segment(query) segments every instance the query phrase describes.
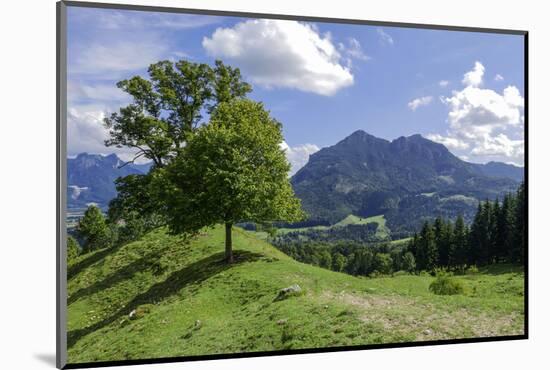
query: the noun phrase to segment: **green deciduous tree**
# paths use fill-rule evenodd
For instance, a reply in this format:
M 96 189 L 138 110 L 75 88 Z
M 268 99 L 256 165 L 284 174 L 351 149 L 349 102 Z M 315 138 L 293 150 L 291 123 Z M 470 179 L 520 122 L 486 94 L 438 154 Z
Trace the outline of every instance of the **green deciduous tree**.
M 344 270 L 346 263 L 346 257 L 340 253 L 338 252 L 332 256 L 332 269 L 335 271 L 341 272 Z
M 80 247 L 77 240 L 73 237 L 69 235 L 68 237 L 67 235 L 67 261 L 70 262 L 74 260 L 80 253 Z
M 112 245 L 112 233 L 106 222 L 106 220 L 100 209 L 96 205 L 91 205 L 85 212 L 83 217 L 79 222 L 76 230 L 78 235 L 83 241 L 83 252 L 87 252 L 102 248 L 109 247 Z
M 243 81 L 239 69 L 224 65 L 222 61 L 216 61 L 214 69 L 207 64 L 181 60 L 175 63 L 168 61 L 161 61 L 151 65 L 148 70 L 149 79 L 137 76 L 118 82 L 117 86 L 132 97 L 132 103 L 113 113 L 105 119 L 105 125 L 109 130 L 110 138 L 104 142 L 108 146 L 133 148 L 136 152 L 134 160 L 141 157 L 152 160 L 157 168 L 164 166 L 184 145 L 201 122 L 204 110 L 211 112 L 218 104 L 243 97 L 252 90 L 250 85 Z
M 391 257 L 390 254 L 386 253 L 376 253 L 374 257 L 374 261 L 373 262 L 374 266 L 374 270 L 380 272 L 378 273 L 386 274 L 390 274 L 392 271 L 392 266 L 393 262 Z
M 164 191 L 167 184 L 162 169 L 185 146 L 187 141 L 202 122 L 204 112 L 211 112 L 221 103 L 244 97 L 252 90 L 250 85 L 243 81 L 239 69 L 228 66 L 217 60 L 214 67 L 201 63 L 196 63 L 183 60 L 177 62 L 161 61 L 150 66 L 148 70 L 148 79 L 138 76 L 118 82 L 117 86 L 132 97 L 132 102 L 105 119 L 105 125 L 111 135 L 105 142 L 105 146 L 126 147 L 135 150 L 135 156 L 129 163 L 139 158 L 147 158 L 155 163 L 147 175 L 132 175 L 118 179 L 116 184 L 118 195 L 110 205 L 110 220 L 131 220 L 134 224 L 138 222 L 136 215 L 144 219 L 139 221 L 145 225 L 164 222 Z
M 195 232 L 204 227 L 220 223 L 225 224 L 226 238 L 226 259 L 230 264 L 233 260 L 231 231 L 234 224 L 243 221 L 265 222 L 270 221 L 298 221 L 304 217 L 299 200 L 295 197 L 288 178 L 290 166 L 280 145 L 283 139 L 280 124 L 269 116 L 261 104 L 249 100 L 240 99 L 220 104 L 212 113 L 210 124 L 200 127 L 181 152 L 166 169 L 168 177 L 173 187 L 169 195 L 168 210 L 168 222 L 173 232 Z

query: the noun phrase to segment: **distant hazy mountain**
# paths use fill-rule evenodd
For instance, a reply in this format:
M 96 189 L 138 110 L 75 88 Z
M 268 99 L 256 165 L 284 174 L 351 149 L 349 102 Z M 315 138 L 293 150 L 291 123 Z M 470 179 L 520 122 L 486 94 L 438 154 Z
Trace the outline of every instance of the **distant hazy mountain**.
M 357 131 L 333 146 L 324 148 L 310 156 L 309 162 L 292 177 L 291 181 L 294 189 L 311 219 L 334 223 L 351 214 L 362 216 L 384 214 L 392 231 L 415 229 L 425 219 L 440 215 L 453 218 L 462 213 L 468 220 L 474 214 L 478 201 L 488 198 L 492 199 L 517 188 L 519 182 L 511 178 L 492 176 L 507 173 L 501 165 L 481 166 L 463 161 L 452 154 L 445 146 L 417 135 L 401 137 L 390 142 L 370 135 L 363 131 Z
M 488 176 L 495 177 L 501 177 L 508 178 L 512 179 L 516 181 L 522 181 L 524 177 L 524 168 L 513 165 L 500 162 L 489 162 L 485 164 L 476 164 L 482 173 Z
M 119 177 L 135 174 L 147 173 L 151 165 L 147 164 L 137 165 L 131 164 L 118 168 L 125 163 L 114 154 L 106 156 L 95 154 L 80 153 L 74 158 L 67 158 L 67 181 L 68 189 L 67 198 L 68 208 L 78 208 L 85 207 L 90 203 L 95 203 L 103 208 L 107 207 L 109 201 L 117 196 L 114 181 Z

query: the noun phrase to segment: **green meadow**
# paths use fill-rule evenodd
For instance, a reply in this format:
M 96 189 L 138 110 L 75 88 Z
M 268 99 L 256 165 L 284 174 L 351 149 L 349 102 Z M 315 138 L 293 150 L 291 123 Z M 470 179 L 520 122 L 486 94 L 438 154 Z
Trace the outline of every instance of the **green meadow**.
M 224 229 L 220 226 L 204 230 L 191 239 L 169 235 L 163 228 L 152 231 L 137 241 L 84 254 L 69 263 L 68 270 L 68 354 L 70 363 L 229 353 L 359 345 L 462 338 L 473 338 L 524 334 L 524 278 L 522 269 L 514 265 L 496 265 L 472 274 L 454 276 L 464 285 L 464 293 L 455 295 L 434 295 L 428 288 L 435 278 L 427 274 L 413 275 L 402 273 L 374 278 L 356 277 L 305 264 L 295 261 L 252 233 L 236 228 L 233 233 L 235 264 L 224 263 Z M 300 291 L 278 300 L 279 290 L 298 284 Z

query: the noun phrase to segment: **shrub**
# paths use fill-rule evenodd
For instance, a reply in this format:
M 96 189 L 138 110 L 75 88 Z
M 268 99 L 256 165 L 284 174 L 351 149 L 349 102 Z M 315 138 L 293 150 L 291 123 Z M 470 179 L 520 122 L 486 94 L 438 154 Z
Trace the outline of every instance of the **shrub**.
M 394 272 L 393 275 L 394 277 L 410 275 L 411 273 L 407 271 L 401 270 Z
M 464 287 L 461 281 L 455 278 L 451 274 L 440 272 L 437 275 L 435 280 L 430 284 L 429 289 L 432 293 L 439 295 L 447 295 L 464 294 Z
M 478 274 L 479 272 L 479 270 L 476 265 L 473 265 L 471 266 L 467 269 L 465 273 L 468 274 Z

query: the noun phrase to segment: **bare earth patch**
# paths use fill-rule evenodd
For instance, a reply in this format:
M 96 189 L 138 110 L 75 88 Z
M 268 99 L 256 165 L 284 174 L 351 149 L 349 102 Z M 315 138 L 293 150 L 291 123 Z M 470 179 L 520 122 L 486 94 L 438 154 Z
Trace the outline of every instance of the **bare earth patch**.
M 498 316 L 498 312 L 492 317 L 482 313 L 473 312 L 463 308 L 452 310 L 443 310 L 432 304 L 423 302 L 413 298 L 394 295 L 378 295 L 355 293 L 350 293 L 343 291 L 338 293 L 332 292 L 325 292 L 320 296 L 323 300 L 343 303 L 355 311 L 359 320 L 366 324 L 373 324 L 381 326 L 384 330 L 396 334 L 400 334 L 404 337 L 408 335 L 413 335 L 416 341 L 421 341 L 481 337 L 488 337 L 506 335 L 518 335 L 524 333 L 520 324 L 522 317 L 518 314 L 509 314 Z

